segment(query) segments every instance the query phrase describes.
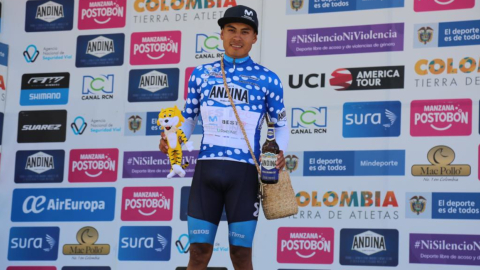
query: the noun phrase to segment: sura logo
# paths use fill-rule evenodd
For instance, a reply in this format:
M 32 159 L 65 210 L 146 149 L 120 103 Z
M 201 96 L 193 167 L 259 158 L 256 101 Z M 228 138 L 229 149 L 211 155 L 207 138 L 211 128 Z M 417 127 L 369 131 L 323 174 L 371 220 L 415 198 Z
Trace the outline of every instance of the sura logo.
M 367 231 L 365 232 L 354 236 L 352 247 L 351 249 L 359 252 L 364 254 L 368 256 L 387 250 L 386 248 L 385 237 L 379 234 L 375 233 L 371 231 Z
M 45 131 L 45 130 L 52 131 L 58 131 L 61 129 L 62 125 L 60 124 L 50 124 L 48 125 L 23 125 L 22 127 L 22 131 L 34 131 L 38 130 Z
M 228 85 L 233 100 L 234 100 L 235 104 L 249 104 L 249 91 L 237 85 L 233 84 L 229 85 Z M 225 105 L 229 105 L 230 104 L 228 96 L 223 85 L 217 85 L 213 86 L 209 94 L 209 98 L 220 103 Z
M 389 128 L 393 126 L 397 119 L 397 115 L 389 110 L 385 109 L 384 116 L 387 120 L 386 121 L 382 119 L 382 113 L 377 113 L 355 114 L 347 114 L 345 117 L 346 121 L 346 125 L 382 125 L 386 128 Z
M 28 157 L 26 163 L 25 170 L 29 170 L 38 174 L 41 174 L 47 171 L 54 169 L 54 157 L 43 152 L 39 152 L 35 154 Z
M 38 19 L 42 20 L 49 23 L 61 18 L 64 18 L 64 10 L 63 5 L 57 3 L 52 1 L 50 1 L 46 3 L 38 6 L 35 18 Z
M 332 242 L 330 240 L 326 240 L 321 234 L 313 232 L 314 233 L 300 232 L 291 232 L 288 240 L 284 239 L 281 242 L 281 252 L 284 252 L 286 250 L 290 251 L 294 251 L 298 257 L 306 259 L 311 258 L 316 255 L 317 251 L 330 253 L 331 251 Z
M 124 205 L 126 211 L 132 209 L 137 209 L 140 214 L 144 216 L 151 216 L 155 214 L 159 210 L 171 210 L 171 199 L 166 197 L 165 195 L 159 192 L 133 192 L 133 199 L 126 199 Z M 145 212 L 149 210 L 151 212 Z
M 163 89 L 169 87 L 168 79 L 167 75 L 161 72 L 155 70 L 147 73 L 141 76 L 139 85 L 138 87 L 145 90 L 153 93 Z
M 82 100 L 92 100 L 109 99 L 113 98 L 114 86 L 114 77 L 113 73 L 108 75 L 101 75 L 97 77 L 89 76 L 83 76 L 82 96 Z
M 10 249 L 41 249 L 46 252 L 48 252 L 52 251 L 57 242 L 54 238 L 47 234 L 46 234 L 44 238 L 43 237 L 31 238 L 12 238 L 11 240 L 11 244 Z
M 99 177 L 105 171 L 116 172 L 116 160 L 112 159 L 108 154 L 100 153 L 91 153 L 87 154 L 80 154 L 79 160 L 73 161 L 71 166 L 72 170 L 72 173 L 79 172 L 84 172 L 87 177 L 94 178 Z M 89 173 L 89 171 L 99 171 L 96 173 Z
M 155 237 L 125 237 L 121 239 L 121 248 L 124 249 L 153 249 L 157 252 L 162 252 L 166 248 L 168 244 L 168 240 L 160 234 L 157 234 L 156 239 L 155 241 Z
M 153 60 L 157 60 L 163 58 L 166 52 L 171 53 L 178 53 L 179 42 L 175 42 L 175 41 L 166 36 L 153 36 L 149 37 L 141 37 L 141 43 L 137 43 L 134 45 L 133 52 L 134 55 L 141 54 L 146 54 L 147 57 Z M 154 53 L 158 56 L 153 56 L 149 53 Z
M 68 199 L 48 199 L 44 196 L 30 196 L 25 199 L 22 207 L 23 213 L 27 214 L 31 213 L 36 214 L 42 213 L 44 210 L 49 211 L 80 211 L 84 210 L 92 212 L 92 213 L 98 210 L 105 210 L 105 201 L 84 201 Z
M 81 10 L 81 20 L 89 19 L 93 18 L 96 23 L 102 25 L 107 23 L 111 21 L 113 17 L 117 17 L 124 18 L 124 6 L 120 6 L 116 1 L 93 1 L 88 4 L 88 7 Z M 100 20 L 99 18 L 103 18 L 105 20 Z
M 115 42 L 111 39 L 107 38 L 103 36 L 100 36 L 94 39 L 93 39 L 88 42 L 87 47 L 86 54 L 89 54 L 99 58 L 101 58 L 107 55 L 115 52 L 114 43 Z

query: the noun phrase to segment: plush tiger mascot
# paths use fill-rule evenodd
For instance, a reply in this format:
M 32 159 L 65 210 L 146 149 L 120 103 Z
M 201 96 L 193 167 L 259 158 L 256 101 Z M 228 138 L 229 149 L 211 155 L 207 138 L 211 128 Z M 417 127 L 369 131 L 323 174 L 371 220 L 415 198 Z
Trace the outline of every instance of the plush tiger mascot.
M 182 165 L 182 151 L 181 144 L 179 140 L 184 143 L 188 151 L 193 151 L 193 144 L 191 141 L 187 141 L 187 139 L 183 131 L 179 128 L 185 120 L 180 111 L 176 106 L 171 108 L 162 109 L 158 117 L 157 124 L 163 128 L 165 136 L 168 146 L 168 155 L 170 160 L 171 166 L 170 172 L 167 176 L 167 178 L 171 178 L 177 173 L 180 177 L 184 177 L 186 173 L 185 173 L 184 169 L 189 165 L 188 162 Z

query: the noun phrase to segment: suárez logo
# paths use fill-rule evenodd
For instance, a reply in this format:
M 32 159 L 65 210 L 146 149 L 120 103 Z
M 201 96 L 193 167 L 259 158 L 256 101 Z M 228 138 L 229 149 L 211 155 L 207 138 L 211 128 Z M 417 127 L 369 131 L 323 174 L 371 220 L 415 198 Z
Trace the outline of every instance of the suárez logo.
M 475 0 L 415 0 L 414 4 L 414 8 L 415 12 L 436 11 L 452 10 L 459 9 L 464 9 L 473 8 L 475 5 Z
M 66 138 L 66 130 L 67 110 L 51 110 L 49 111 L 20 111 L 19 113 L 17 143 L 57 142 L 65 142 Z
M 69 172 L 69 182 L 115 182 L 117 179 L 118 164 L 119 150 L 115 148 L 109 149 L 74 149 L 70 151 Z
M 345 103 L 343 107 L 343 137 L 347 138 L 362 137 L 397 137 L 400 135 L 401 119 L 401 105 L 400 101 L 387 101 L 383 102 L 365 102 Z
M 40 1 L 27 1 L 26 4 L 25 27 L 25 32 L 34 32 L 57 31 L 65 31 L 72 30 L 73 24 L 74 0 L 42 0 Z
M 8 261 L 53 261 L 57 260 L 58 254 L 59 233 L 60 229 L 57 227 L 12 227 L 10 230 L 8 257 Z
M 170 68 L 168 69 L 153 69 L 130 70 L 129 76 L 128 99 L 129 102 L 144 102 L 167 101 L 176 101 L 178 98 L 179 76 L 179 68 Z
M 343 91 L 346 90 L 365 90 L 388 89 L 404 89 L 404 66 L 383 66 L 381 67 L 349 68 L 343 68 L 335 70 L 332 74 L 330 81 L 331 86 L 336 87 L 335 90 Z
M 125 35 L 120 33 L 120 34 L 89 35 L 83 36 L 79 36 L 77 40 L 76 67 L 89 67 L 112 66 L 119 66 L 123 65 L 124 59 L 124 47 Z
M 278 230 L 277 253 L 277 262 L 282 263 L 297 263 L 320 264 L 333 264 L 334 244 L 334 229 L 330 228 L 287 227 L 280 227 Z
M 83 0 L 79 2 L 78 25 L 79 30 L 97 29 L 116 28 L 121 28 L 125 26 L 126 22 L 126 4 L 127 0 L 117 0 L 113 1 L 97 0 Z
M 64 150 L 38 150 L 36 151 L 17 151 L 16 155 L 15 170 L 15 174 L 14 179 L 15 183 L 59 183 L 63 181 L 65 153 Z
M 411 136 L 467 136 L 471 135 L 472 129 L 472 99 L 452 99 L 450 100 L 415 100 L 411 102 L 410 131 Z
M 172 228 L 165 226 L 147 226 L 141 227 L 125 226 L 120 229 L 118 260 L 123 261 L 170 261 L 171 250 Z
M 181 50 L 181 31 L 166 31 L 162 32 L 149 32 L 133 33 L 131 36 L 130 61 L 130 65 L 144 65 L 167 64 L 176 64 L 180 62 Z
M 173 201 L 174 191 L 173 187 L 125 187 L 123 190 L 121 219 L 124 221 L 168 221 L 172 220 L 173 212 Z
M 24 106 L 39 105 L 63 105 L 68 103 L 70 73 L 42 73 L 40 74 L 24 74 L 22 77 L 22 82 L 20 98 L 20 105 Z
M 114 218 L 116 188 L 51 188 L 49 189 L 14 189 L 13 194 L 11 220 L 14 222 L 36 222 L 40 221 L 44 222 L 51 221 L 112 221 Z

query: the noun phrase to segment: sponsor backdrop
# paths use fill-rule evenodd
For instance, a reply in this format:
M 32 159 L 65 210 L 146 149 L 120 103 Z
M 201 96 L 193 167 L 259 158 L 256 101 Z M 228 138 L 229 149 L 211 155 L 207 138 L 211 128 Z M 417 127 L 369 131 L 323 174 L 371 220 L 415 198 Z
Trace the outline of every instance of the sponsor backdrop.
M 186 218 L 191 179 L 195 169 L 202 131 L 199 125 L 192 136 L 196 149 L 185 153 L 184 160 L 191 164 L 183 178 L 166 179 L 170 166 L 168 158 L 157 150 L 160 131 L 155 123 L 160 109 L 174 106 L 183 107 L 188 91 L 186 83 L 195 66 L 220 59 L 224 51 L 217 21 L 229 6 L 246 5 L 257 9 L 261 20 L 260 37 L 251 54 L 254 60 L 275 71 L 282 81 L 291 136 L 286 158 L 300 211 L 297 215 L 282 220 L 266 221 L 261 213 L 253 248 L 255 269 L 278 270 L 326 270 L 367 267 L 378 269 L 469 269 L 480 264 L 480 174 L 479 111 L 480 93 L 480 0 L 70 0 L 2 0 L 1 4 L 0 67 L 0 122 L 2 155 L 0 175 L 0 240 L 0 270 L 79 270 L 186 269 L 190 247 Z M 226 218 L 223 214 L 214 246 L 214 253 L 208 269 L 231 270 Z

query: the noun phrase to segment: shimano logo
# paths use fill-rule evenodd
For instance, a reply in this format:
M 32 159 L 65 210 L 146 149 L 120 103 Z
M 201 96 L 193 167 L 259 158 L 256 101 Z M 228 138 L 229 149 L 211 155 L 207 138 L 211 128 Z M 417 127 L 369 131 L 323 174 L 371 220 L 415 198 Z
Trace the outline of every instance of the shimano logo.
M 64 17 L 64 10 L 63 5 L 56 3 L 52 1 L 50 1 L 46 3 L 38 6 L 35 18 L 50 23 L 56 20 Z
M 44 196 L 30 196 L 25 199 L 22 208 L 23 212 L 26 214 L 32 213 L 37 214 L 42 213 L 45 209 L 48 211 L 89 211 L 93 213 L 98 210 L 105 210 L 105 201 L 84 201 L 68 199 L 49 199 L 47 204 L 47 198 Z
M 59 131 L 62 126 L 61 124 L 51 124 L 47 125 L 23 125 L 22 130 L 23 131 L 47 131 L 45 130 L 52 131 Z

